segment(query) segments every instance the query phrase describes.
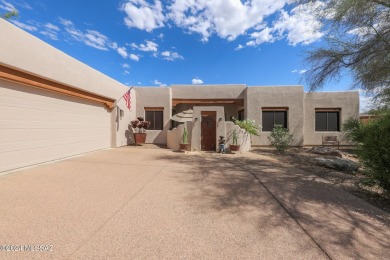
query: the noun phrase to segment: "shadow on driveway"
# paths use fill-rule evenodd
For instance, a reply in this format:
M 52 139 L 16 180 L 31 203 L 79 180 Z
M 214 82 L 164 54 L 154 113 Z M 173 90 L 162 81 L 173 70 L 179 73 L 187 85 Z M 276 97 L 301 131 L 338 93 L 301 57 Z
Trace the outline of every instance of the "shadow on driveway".
M 184 165 L 192 167 L 181 176 L 177 177 L 182 182 L 191 183 L 192 190 L 186 198 L 192 207 L 200 208 L 202 212 L 217 212 L 221 214 L 243 212 L 253 209 L 263 209 L 265 214 L 258 224 L 259 231 L 265 235 L 278 227 L 283 227 L 291 223 L 290 216 L 295 222 L 329 258 L 336 259 L 352 258 L 357 259 L 388 259 L 390 255 L 390 235 L 389 215 L 385 212 L 342 190 L 327 183 L 316 175 L 295 169 L 272 158 L 253 154 L 233 155 L 207 154 L 194 155 L 192 154 L 177 154 L 158 156 L 157 159 Z

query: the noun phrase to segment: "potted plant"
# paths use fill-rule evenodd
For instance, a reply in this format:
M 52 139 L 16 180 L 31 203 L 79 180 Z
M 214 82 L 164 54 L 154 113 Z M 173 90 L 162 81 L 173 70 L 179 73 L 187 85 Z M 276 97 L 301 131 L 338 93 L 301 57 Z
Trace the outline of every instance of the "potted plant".
M 150 123 L 151 122 L 145 121 L 143 117 L 138 117 L 137 120 L 131 121 L 131 127 L 133 128 L 134 140 L 136 145 L 141 145 L 145 143 L 146 137 L 146 129 L 149 127 Z
M 237 130 L 234 130 L 232 136 L 233 144 L 229 145 L 231 151 L 239 151 L 240 147 L 240 145 L 238 145 L 238 135 L 236 131 Z
M 180 144 L 180 150 L 185 151 L 189 151 L 190 149 L 190 144 L 188 142 L 188 132 L 186 127 L 184 127 L 183 137 L 182 138 L 182 142 Z

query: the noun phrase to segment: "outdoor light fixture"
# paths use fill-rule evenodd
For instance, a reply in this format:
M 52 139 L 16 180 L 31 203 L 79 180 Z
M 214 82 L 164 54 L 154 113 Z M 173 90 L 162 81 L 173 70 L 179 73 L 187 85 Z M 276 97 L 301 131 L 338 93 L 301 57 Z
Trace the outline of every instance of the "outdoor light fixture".
M 220 124 L 221 123 L 223 119 L 221 118 L 218 119 L 218 124 Z
M 196 118 L 194 120 L 194 124 L 200 119 Z
M 124 116 L 124 112 L 121 108 L 120 110 L 120 117 L 122 118 Z

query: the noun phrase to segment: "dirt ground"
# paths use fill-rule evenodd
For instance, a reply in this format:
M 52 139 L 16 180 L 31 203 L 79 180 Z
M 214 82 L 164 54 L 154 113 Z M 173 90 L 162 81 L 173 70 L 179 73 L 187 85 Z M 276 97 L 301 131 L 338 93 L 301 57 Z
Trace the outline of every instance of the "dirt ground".
M 390 213 L 390 194 L 374 183 L 364 174 L 364 170 L 360 167 L 358 172 L 354 174 L 350 174 L 343 172 L 316 165 L 313 160 L 315 157 L 326 157 L 331 158 L 334 156 L 326 156 L 317 154 L 310 152 L 310 148 L 289 148 L 284 153 L 278 152 L 273 148 L 255 148 L 252 152 L 259 154 L 266 155 L 292 165 L 298 168 L 306 171 L 310 173 L 313 173 L 327 181 L 372 204 Z M 359 162 L 353 149 L 348 148 L 340 149 L 342 153 L 342 157 L 357 162 Z

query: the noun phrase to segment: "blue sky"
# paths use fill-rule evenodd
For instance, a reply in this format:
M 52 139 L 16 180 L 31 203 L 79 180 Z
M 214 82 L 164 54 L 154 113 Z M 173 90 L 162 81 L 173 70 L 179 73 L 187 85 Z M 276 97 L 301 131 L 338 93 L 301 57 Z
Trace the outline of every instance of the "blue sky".
M 313 6 L 309 5 L 298 8 L 291 4 L 292 0 L 253 0 L 249 1 L 231 0 L 171 0 L 167 1 L 149 0 L 116 0 L 112 1 L 80 0 L 55 1 L 43 0 L 34 1 L 20 0 L 0 0 L 0 11 L 3 13 L 13 8 L 19 11 L 19 17 L 11 20 L 14 24 L 60 50 L 126 85 L 133 86 L 163 86 L 173 84 L 236 84 L 259 85 L 300 85 L 302 76 L 306 70 L 311 69 L 304 62 L 304 51 L 319 45 L 324 34 L 321 24 L 313 14 Z M 327 84 L 321 91 L 349 90 L 352 86 L 350 78 L 345 75 L 340 81 Z

